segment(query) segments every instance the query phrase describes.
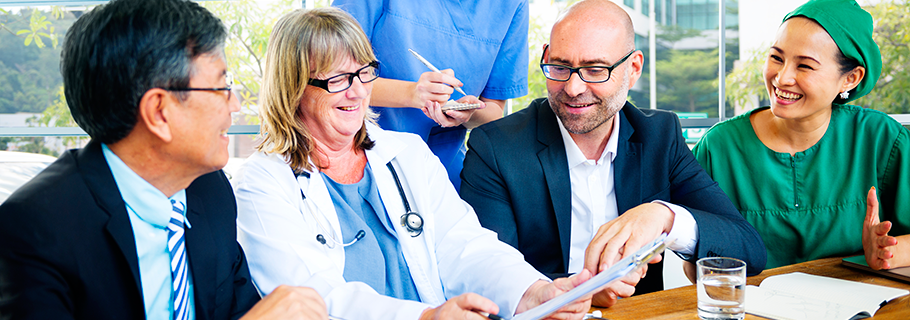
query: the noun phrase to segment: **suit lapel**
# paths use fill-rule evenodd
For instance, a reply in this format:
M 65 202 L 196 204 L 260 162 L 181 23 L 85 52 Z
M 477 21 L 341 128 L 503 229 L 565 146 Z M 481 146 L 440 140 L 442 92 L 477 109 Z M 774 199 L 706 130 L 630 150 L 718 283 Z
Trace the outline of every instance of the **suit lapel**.
M 139 296 L 142 296 L 142 289 L 140 278 L 136 244 L 126 207 L 109 167 L 103 155 L 101 148 L 101 143 L 92 140 L 87 146 L 78 152 L 77 159 L 78 170 L 86 183 L 98 207 L 108 215 L 109 219 L 106 225 L 106 230 L 122 253 L 131 271 Z
M 618 144 L 617 156 L 615 160 L 614 175 L 614 186 L 617 197 L 617 208 L 620 215 L 626 211 L 636 206 L 641 203 L 642 170 L 641 163 L 641 143 L 631 139 L 635 129 L 628 120 L 625 111 L 633 107 L 627 102 L 621 111 L 616 114 L 620 116 L 620 125 L 621 129 Z
M 214 310 L 209 308 L 201 309 L 197 306 L 215 306 L 215 290 L 203 290 L 199 288 L 216 288 L 215 278 L 217 271 L 214 250 L 219 250 L 215 244 L 210 226 L 204 222 L 205 209 L 203 203 L 196 194 L 192 192 L 193 188 L 188 188 L 186 193 L 187 199 L 187 219 L 192 226 L 186 229 L 185 242 L 194 291 L 197 318 L 202 318 L 203 313 L 210 317 L 214 314 L 207 314 Z
M 571 185 L 565 147 L 556 120 L 556 116 L 545 99 L 538 109 L 538 141 L 544 146 L 537 154 L 543 170 L 553 207 L 557 225 L 564 266 L 568 268 L 569 254 L 571 239 Z

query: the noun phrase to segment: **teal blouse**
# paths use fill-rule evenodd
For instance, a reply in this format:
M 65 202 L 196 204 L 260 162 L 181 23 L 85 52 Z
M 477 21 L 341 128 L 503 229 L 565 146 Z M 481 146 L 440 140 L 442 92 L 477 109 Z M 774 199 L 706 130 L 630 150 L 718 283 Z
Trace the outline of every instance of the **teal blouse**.
M 766 147 L 757 137 L 749 119 L 751 114 L 767 108 L 760 108 L 720 123 L 711 128 L 692 150 L 698 162 L 719 184 L 739 210 L 761 235 L 768 252 L 767 269 L 832 256 L 844 256 L 862 252 L 862 227 L 866 210 L 866 194 L 875 185 L 880 201 L 880 219 L 893 222 L 891 235 L 910 234 L 910 132 L 884 113 L 849 105 L 834 104 L 828 129 L 820 141 L 808 149 L 792 156 L 788 153 L 778 153 Z

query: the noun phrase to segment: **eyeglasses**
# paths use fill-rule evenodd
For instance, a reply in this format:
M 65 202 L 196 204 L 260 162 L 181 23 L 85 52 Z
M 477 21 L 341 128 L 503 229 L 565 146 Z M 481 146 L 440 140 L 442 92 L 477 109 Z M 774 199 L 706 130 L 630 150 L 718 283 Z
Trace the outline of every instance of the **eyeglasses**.
M 321 88 L 330 93 L 335 93 L 343 91 L 349 88 L 353 83 L 355 77 L 359 79 L 361 83 L 368 83 L 373 81 L 379 77 L 379 61 L 374 61 L 352 73 L 344 73 L 325 79 L 309 79 L 308 84 Z
M 233 79 L 233 75 L 228 71 L 225 75 L 225 80 L 226 86 L 221 88 L 195 88 L 187 87 L 183 88 L 173 87 L 164 88 L 164 90 L 173 91 L 228 91 L 227 98 L 229 102 L 230 100 L 232 87 L 234 83 Z
M 544 64 L 544 57 L 549 45 L 544 47 L 544 54 L 542 54 L 540 66 L 543 73 L 546 78 L 555 81 L 564 82 L 568 81 L 573 73 L 577 73 L 582 81 L 589 83 L 601 83 L 609 80 L 613 70 L 627 60 L 636 50 L 632 50 L 616 63 L 611 66 L 586 66 L 574 68 L 568 66 L 557 64 Z

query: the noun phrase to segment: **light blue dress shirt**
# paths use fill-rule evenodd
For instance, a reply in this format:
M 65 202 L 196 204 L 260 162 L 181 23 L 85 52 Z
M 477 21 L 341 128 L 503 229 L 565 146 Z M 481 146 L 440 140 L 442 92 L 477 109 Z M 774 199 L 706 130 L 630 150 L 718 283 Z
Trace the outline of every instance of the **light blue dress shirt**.
M 106 144 L 102 144 L 103 154 L 126 206 L 135 239 L 139 264 L 139 271 L 145 309 L 147 319 L 173 319 L 172 280 L 170 266 L 170 257 L 167 247 L 168 232 L 166 228 L 172 211 L 171 199 L 187 204 L 185 190 L 181 190 L 169 198 L 133 171 L 115 154 L 110 150 Z M 192 272 L 188 272 L 189 292 L 189 319 L 195 319 Z M 190 221 L 186 220 L 186 228 L 190 228 Z

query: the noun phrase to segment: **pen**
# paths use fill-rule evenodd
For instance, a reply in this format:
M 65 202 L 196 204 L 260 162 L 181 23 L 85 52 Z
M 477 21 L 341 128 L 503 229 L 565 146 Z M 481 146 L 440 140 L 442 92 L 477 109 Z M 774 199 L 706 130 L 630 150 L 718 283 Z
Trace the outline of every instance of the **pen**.
M 505 319 L 495 314 L 490 314 L 486 312 L 479 312 L 481 315 L 489 319 L 494 320 L 503 320 Z
M 417 59 L 434 72 L 441 73 L 441 71 L 424 58 L 415 51 L 411 49 L 407 50 L 414 55 Z M 454 89 L 463 95 L 467 96 L 467 94 L 459 87 L 453 87 Z

